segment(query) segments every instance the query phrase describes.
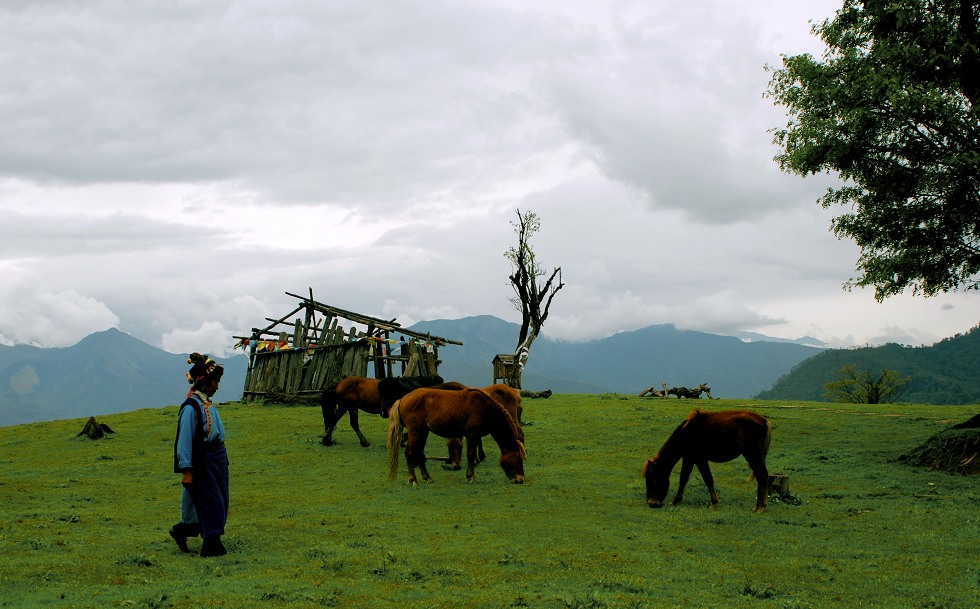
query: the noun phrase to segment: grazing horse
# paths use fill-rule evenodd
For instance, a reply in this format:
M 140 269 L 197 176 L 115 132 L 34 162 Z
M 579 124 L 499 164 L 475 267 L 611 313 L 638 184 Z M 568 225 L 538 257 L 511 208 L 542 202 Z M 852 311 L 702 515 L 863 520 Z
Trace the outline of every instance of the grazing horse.
M 671 434 L 655 457 L 646 461 L 642 472 L 646 482 L 647 503 L 652 508 L 660 508 L 668 491 L 670 474 L 677 462 L 682 459 L 678 490 L 671 504 L 675 505 L 681 502 L 686 484 L 694 466 L 698 468 L 710 494 L 712 510 L 716 508 L 719 499 L 714 487 L 708 461 L 728 462 L 743 454 L 750 467 L 757 482 L 757 497 L 754 512 L 763 513 L 768 502 L 768 474 L 765 461 L 771 438 L 771 422 L 763 416 L 747 410 L 735 410 L 716 412 L 706 412 L 696 408 Z
M 422 388 L 409 393 L 395 404 L 390 411 L 387 446 L 390 479 L 395 480 L 397 473 L 402 429 L 408 429 L 408 439 L 405 450 L 410 482 L 413 486 L 417 484 L 415 468 L 420 468 L 424 481 L 432 481 L 425 465 L 424 450 L 429 431 L 446 438 L 463 437 L 467 439 L 467 479 L 472 483 L 475 479 L 476 440 L 489 433 L 501 449 L 500 465 L 509 479 L 517 483 L 524 483 L 523 463 L 526 458 L 521 432 L 516 422 L 503 406 L 484 392 L 476 389 L 449 390 L 429 388 Z
M 334 388 L 325 390 L 321 395 L 321 408 L 324 422 L 325 434 L 321 442 L 325 447 L 333 444 L 332 435 L 338 422 L 345 413 L 349 413 L 350 424 L 360 440 L 361 447 L 369 447 L 370 443 L 360 430 L 358 422 L 358 409 L 369 413 L 386 415 L 384 396 L 393 397 L 388 407 L 402 395 L 418 387 L 441 383 L 443 379 L 438 376 L 421 376 L 419 377 L 394 377 L 381 380 L 362 377 L 347 377 L 338 382 Z
M 520 425 L 521 405 L 521 392 L 505 384 L 495 384 L 481 389 L 501 404 L 518 424 L 520 432 L 519 440 L 524 441 L 523 430 Z M 447 442 L 448 454 L 448 469 L 457 470 L 461 469 L 462 447 L 462 438 L 449 438 Z M 481 437 L 477 444 L 477 463 L 487 460 Z M 437 387 L 461 389 L 466 387 L 458 383 L 448 383 Z M 458 385 L 458 387 L 446 387 L 449 385 Z
M 379 414 L 381 409 L 381 400 L 378 390 L 378 380 L 364 377 L 353 376 L 344 378 L 333 387 L 324 391 L 321 395 L 320 401 L 324 424 L 325 434 L 321 442 L 325 446 L 333 445 L 332 435 L 337 424 L 345 413 L 349 413 L 350 425 L 359 438 L 361 446 L 368 447 L 370 443 L 360 430 L 358 423 L 358 410 L 363 410 L 368 413 Z

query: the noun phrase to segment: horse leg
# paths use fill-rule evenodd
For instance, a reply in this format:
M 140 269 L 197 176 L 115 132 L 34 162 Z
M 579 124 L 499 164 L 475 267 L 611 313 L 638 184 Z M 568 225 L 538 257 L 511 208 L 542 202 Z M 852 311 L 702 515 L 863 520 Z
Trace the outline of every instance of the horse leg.
M 413 430 L 409 432 L 405 453 L 409 469 L 409 481 L 413 486 L 417 485 L 417 479 L 415 475 L 415 469 L 417 466 L 422 475 L 423 480 L 428 483 L 433 482 L 425 464 L 425 456 L 424 452 L 428 431 L 427 429 L 417 430 Z
M 480 437 L 467 436 L 466 440 L 467 450 L 467 463 L 466 478 L 471 483 L 475 481 L 475 466 L 477 462 L 477 445 L 480 441 Z
M 707 487 L 711 500 L 711 509 L 716 509 L 719 502 L 719 498 L 715 490 L 713 483 L 713 477 L 710 471 L 708 460 L 699 460 L 696 465 Z
M 448 462 L 442 466 L 443 468 L 449 470 L 457 470 L 461 469 L 462 443 L 462 438 L 451 438 L 447 440 L 448 458 Z
M 418 449 L 416 455 L 418 461 L 418 465 L 424 481 L 427 483 L 433 482 L 426 465 L 425 446 L 428 435 L 428 429 L 422 429 L 419 435 L 418 442 Z
M 417 479 L 415 471 L 415 456 L 413 444 L 410 442 L 406 442 L 404 452 L 405 452 L 406 462 L 409 474 L 409 482 L 413 487 L 417 485 Z
M 758 458 L 750 459 L 746 457 L 757 483 L 757 500 L 753 512 L 763 514 L 768 504 L 768 483 L 769 477 L 764 458 Z
M 685 488 L 693 468 L 693 462 L 686 458 L 683 458 L 682 462 L 677 493 L 671 503 L 671 505 L 677 505 L 682 501 Z
M 359 428 L 358 413 L 358 407 L 353 407 L 350 411 L 349 417 L 351 426 L 357 435 L 360 441 L 361 447 L 369 447 L 370 443 Z
M 478 438 L 476 443 L 477 445 L 477 451 L 478 455 L 477 463 L 483 462 L 486 460 L 486 456 L 482 442 L 482 438 Z

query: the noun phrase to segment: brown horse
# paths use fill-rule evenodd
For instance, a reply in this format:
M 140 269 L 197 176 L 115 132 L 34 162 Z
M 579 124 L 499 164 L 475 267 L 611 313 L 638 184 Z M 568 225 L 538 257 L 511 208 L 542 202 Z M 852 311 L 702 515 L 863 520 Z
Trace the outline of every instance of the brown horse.
M 342 379 L 333 388 L 325 390 L 321 395 L 320 401 L 324 424 L 325 434 L 321 442 L 325 447 L 333 444 L 332 435 L 338 422 L 345 413 L 349 413 L 350 425 L 357 435 L 362 447 L 369 447 L 370 443 L 359 428 L 358 411 L 362 410 L 368 413 L 387 416 L 382 393 L 402 395 L 415 387 L 442 383 L 443 379 L 439 376 L 395 377 L 383 380 L 353 376 Z M 383 383 L 395 383 L 393 390 L 389 384 L 389 392 L 383 392 Z
M 500 465 L 509 479 L 517 483 L 524 483 L 523 463 L 526 457 L 520 430 L 516 422 L 503 406 L 482 391 L 475 389 L 450 390 L 423 388 L 409 393 L 395 404 L 389 413 L 388 446 L 389 478 L 394 480 L 397 475 L 401 435 L 403 429 L 408 429 L 408 439 L 405 450 L 410 482 L 413 486 L 417 484 L 415 468 L 420 468 L 424 481 L 431 482 L 431 477 L 426 469 L 424 450 L 429 431 L 446 438 L 461 437 L 467 438 L 467 479 L 472 483 L 475 479 L 476 440 L 489 433 L 501 449 Z
M 520 433 L 520 440 L 524 442 L 523 431 L 520 424 L 521 404 L 521 392 L 505 384 L 495 384 L 481 389 L 502 405 L 516 422 Z M 462 448 L 462 438 L 449 438 L 447 442 L 448 454 L 448 464 L 444 467 L 454 470 L 461 470 Z M 481 437 L 477 444 L 477 463 L 487 460 Z M 461 389 L 466 387 L 458 383 L 447 383 L 436 387 L 455 389 Z M 450 385 L 458 385 L 458 387 L 447 387 Z
M 647 503 L 652 508 L 660 508 L 668 492 L 670 474 L 677 462 L 682 460 L 678 490 L 671 505 L 681 503 L 683 493 L 693 467 L 697 467 L 709 491 L 712 509 L 716 509 L 719 499 L 714 487 L 708 462 L 728 462 L 743 454 L 750 467 L 757 482 L 757 498 L 754 512 L 763 513 L 768 503 L 768 474 L 765 461 L 771 438 L 771 422 L 764 417 L 748 410 L 735 410 L 716 412 L 706 412 L 696 408 L 673 432 L 656 455 L 644 463 L 643 472 L 646 482 Z
M 361 446 L 368 447 L 370 443 L 360 430 L 358 422 L 358 411 L 363 410 L 368 413 L 379 414 L 381 410 L 381 400 L 378 388 L 379 380 L 364 377 L 352 376 L 341 380 L 333 388 L 325 390 L 321 395 L 320 401 L 324 424 L 325 434 L 321 442 L 325 446 L 333 445 L 332 435 L 338 422 L 346 412 L 349 416 L 351 426 L 359 438 Z

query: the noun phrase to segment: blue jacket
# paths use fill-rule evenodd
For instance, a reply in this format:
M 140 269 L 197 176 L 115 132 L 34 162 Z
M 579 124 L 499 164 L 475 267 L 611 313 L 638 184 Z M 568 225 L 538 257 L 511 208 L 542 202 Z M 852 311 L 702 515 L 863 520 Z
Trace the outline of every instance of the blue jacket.
M 206 411 L 202 398 L 192 392 L 181 406 L 178 416 L 178 423 L 174 449 L 174 468 L 175 474 L 194 467 L 202 457 L 207 444 L 224 442 L 224 429 L 216 407 L 213 403 L 209 404 Z

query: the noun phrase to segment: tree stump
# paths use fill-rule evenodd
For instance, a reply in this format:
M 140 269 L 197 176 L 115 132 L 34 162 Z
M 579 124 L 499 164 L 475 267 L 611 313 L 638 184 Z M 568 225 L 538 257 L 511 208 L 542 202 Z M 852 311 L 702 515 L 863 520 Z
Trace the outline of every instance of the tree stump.
M 785 495 L 789 495 L 789 487 L 788 476 L 780 474 L 770 474 L 768 483 L 769 487 L 769 494 Z
M 99 439 L 103 437 L 107 434 L 111 434 L 115 432 L 107 425 L 98 423 L 94 416 L 88 419 L 82 431 L 77 434 L 76 437 L 85 436 L 93 440 Z
M 802 505 L 802 500 L 793 496 L 789 490 L 789 480 L 788 476 L 777 473 L 769 475 L 768 486 L 768 496 L 770 500 L 784 503 L 792 505 Z

